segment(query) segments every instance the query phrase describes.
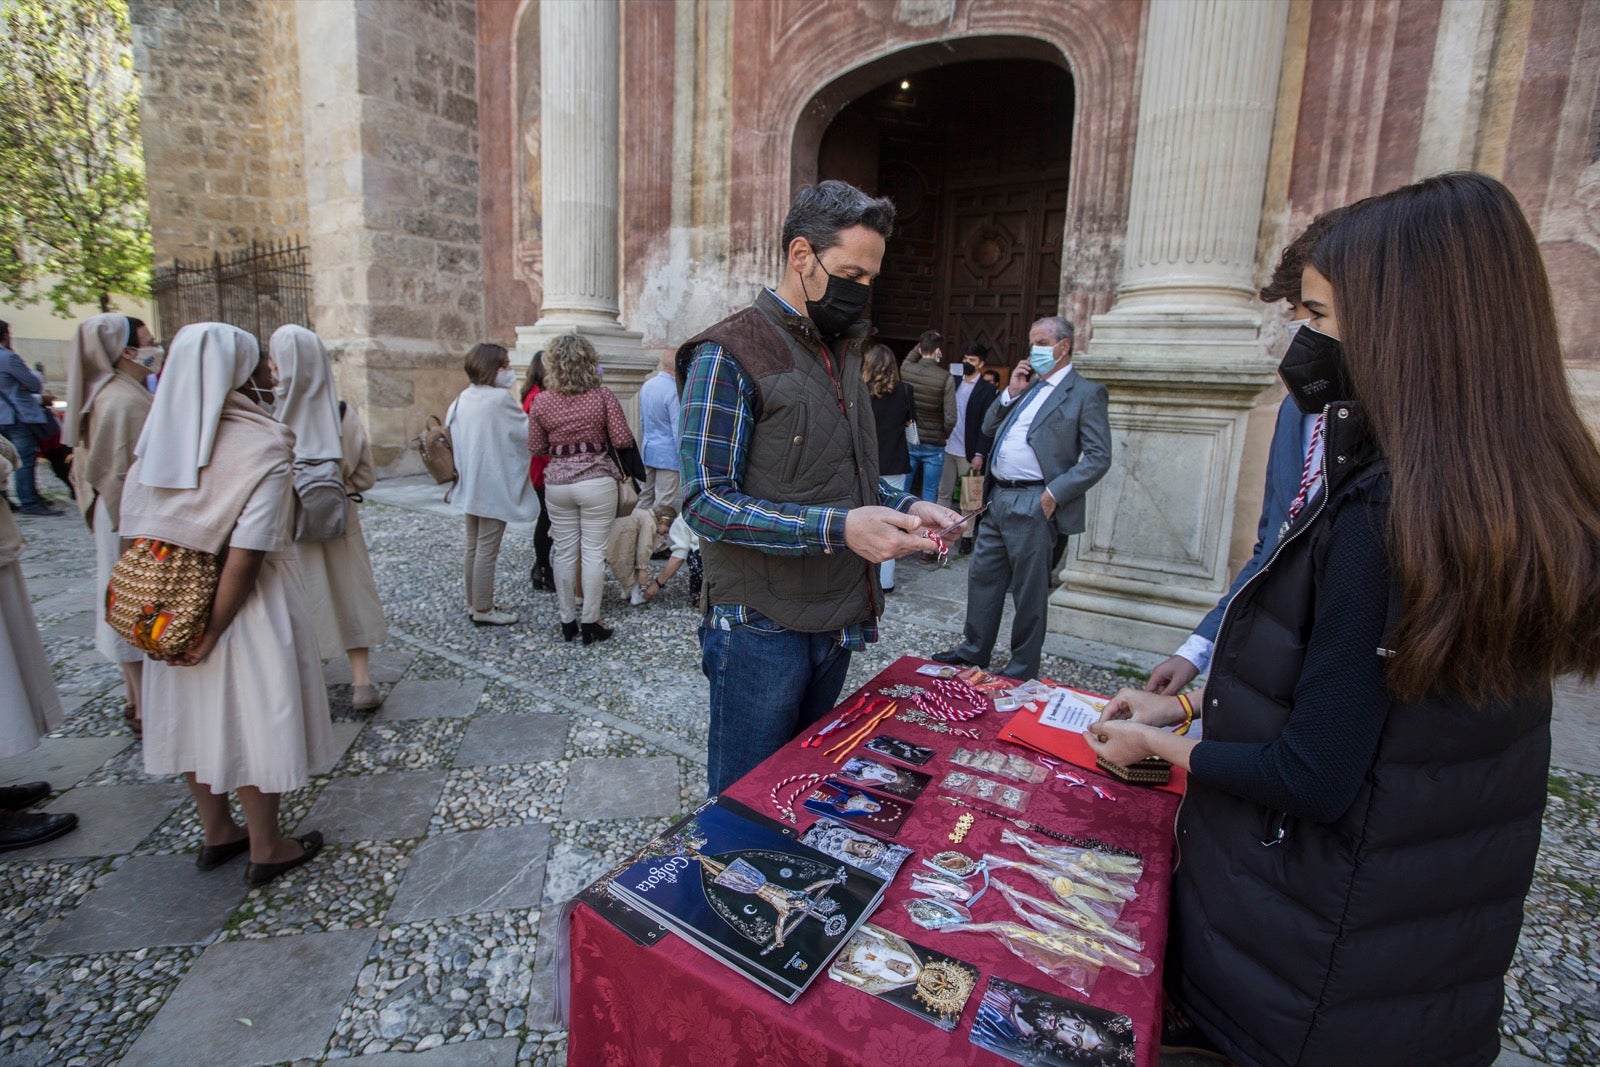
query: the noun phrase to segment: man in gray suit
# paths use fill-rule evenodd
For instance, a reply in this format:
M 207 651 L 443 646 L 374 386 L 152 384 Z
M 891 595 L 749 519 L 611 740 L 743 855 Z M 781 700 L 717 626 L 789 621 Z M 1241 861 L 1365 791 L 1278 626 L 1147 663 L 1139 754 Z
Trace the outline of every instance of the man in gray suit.
M 962 643 L 933 656 L 939 662 L 988 668 L 1008 588 L 1016 608 L 1011 640 L 1011 659 L 998 673 L 1023 680 L 1037 677 L 1046 625 L 1049 568 L 1055 536 L 1082 533 L 1085 528 L 1084 494 L 1108 471 L 1112 452 L 1106 387 L 1079 377 L 1072 370 L 1073 323 L 1057 315 L 1037 320 L 1030 329 L 1030 361 L 1013 369 L 1009 389 L 988 409 L 982 432 L 994 436 L 984 488 L 989 509 L 979 530 L 969 575 L 968 604 Z

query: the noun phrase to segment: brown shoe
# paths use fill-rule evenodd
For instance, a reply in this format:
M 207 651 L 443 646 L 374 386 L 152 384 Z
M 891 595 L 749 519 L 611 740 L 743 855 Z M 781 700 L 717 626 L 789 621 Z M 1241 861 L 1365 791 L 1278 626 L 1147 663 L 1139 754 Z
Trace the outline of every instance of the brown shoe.
M 372 685 L 352 687 L 351 701 L 352 709 L 356 711 L 369 711 L 380 707 L 384 698 L 377 693 L 376 688 Z
M 196 858 L 196 867 L 203 871 L 213 870 L 239 855 L 248 852 L 249 840 L 247 836 L 237 841 L 216 846 L 202 846 Z

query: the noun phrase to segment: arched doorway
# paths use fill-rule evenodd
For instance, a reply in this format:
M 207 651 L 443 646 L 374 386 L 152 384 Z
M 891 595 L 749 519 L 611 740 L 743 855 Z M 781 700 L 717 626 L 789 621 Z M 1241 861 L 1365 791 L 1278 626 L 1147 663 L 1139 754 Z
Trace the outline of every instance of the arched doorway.
M 888 243 L 882 275 L 874 288 L 873 320 L 881 339 L 903 355 L 926 328 L 944 333 L 947 353 L 959 352 L 971 342 L 988 346 L 990 364 L 1012 364 L 1025 353 L 1027 326 L 1040 316 L 1058 313 L 1062 287 L 1062 254 L 1071 154 L 1074 88 L 1071 76 L 1059 65 L 1043 60 L 1014 58 L 945 64 L 884 82 L 845 105 L 822 134 L 817 155 L 817 177 L 843 179 L 894 199 L 898 208 L 896 231 Z

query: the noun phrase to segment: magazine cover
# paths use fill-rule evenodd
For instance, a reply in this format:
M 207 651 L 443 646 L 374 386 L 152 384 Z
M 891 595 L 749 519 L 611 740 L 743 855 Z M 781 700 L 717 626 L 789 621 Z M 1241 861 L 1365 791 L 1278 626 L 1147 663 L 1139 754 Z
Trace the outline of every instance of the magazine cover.
M 649 914 L 708 953 L 737 969 L 789 1003 L 823 970 L 838 949 L 877 906 L 887 882 L 802 844 L 715 802 L 684 823 L 680 832 L 653 843 L 644 856 L 613 877 L 611 891 Z

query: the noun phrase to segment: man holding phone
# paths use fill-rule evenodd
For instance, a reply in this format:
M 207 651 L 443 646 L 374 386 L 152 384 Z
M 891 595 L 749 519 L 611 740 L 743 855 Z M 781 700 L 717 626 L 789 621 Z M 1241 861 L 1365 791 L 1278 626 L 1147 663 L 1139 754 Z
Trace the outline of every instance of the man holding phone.
M 1061 316 L 1049 316 L 1032 323 L 1028 362 L 1013 369 L 1008 389 L 987 412 L 982 429 L 994 438 L 985 479 L 986 519 L 979 528 L 968 584 L 968 604 L 962 643 L 933 656 L 939 662 L 988 668 L 1008 588 L 1016 609 L 1011 638 L 1011 659 L 998 673 L 1023 680 L 1038 675 L 1047 614 L 1048 570 L 1057 531 L 1064 537 L 1085 530 L 1084 494 L 1108 471 L 1112 454 L 1106 387 L 1079 377 L 1072 369 L 1073 325 Z

